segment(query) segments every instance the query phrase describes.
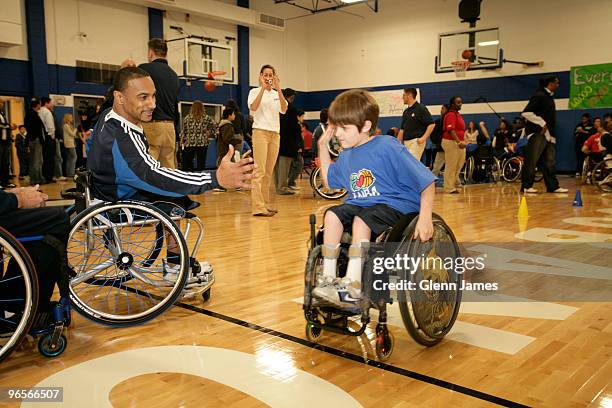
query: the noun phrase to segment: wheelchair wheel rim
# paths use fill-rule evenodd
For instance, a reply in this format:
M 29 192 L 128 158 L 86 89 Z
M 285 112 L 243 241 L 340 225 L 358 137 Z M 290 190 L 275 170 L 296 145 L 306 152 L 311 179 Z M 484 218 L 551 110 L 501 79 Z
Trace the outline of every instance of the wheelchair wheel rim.
M 328 192 L 325 188 L 322 180 L 320 176 L 320 168 L 316 168 L 311 174 L 310 181 L 311 186 L 316 193 L 323 198 L 332 200 L 339 199 L 347 195 L 347 191 L 344 189 L 337 189 L 336 191 Z
M 0 277 L 0 307 L 2 307 L 2 315 L 0 321 L 3 327 L 3 334 L 0 338 L 0 361 L 7 357 L 14 348 L 18 345 L 29 330 L 34 320 L 38 298 L 38 292 L 35 268 L 27 253 L 20 243 L 11 236 L 4 230 L 0 228 L 0 243 L 3 266 Z M 6 277 L 5 273 L 9 270 L 4 268 L 11 260 L 15 262 L 16 266 L 21 272 L 21 276 Z M 13 289 L 11 285 L 19 284 L 20 280 L 24 288 L 23 298 L 15 298 Z M 23 302 L 23 312 L 9 312 L 11 306 Z M 3 292 L 9 296 L 4 300 Z
M 78 274 L 70 281 L 70 295 L 76 309 L 84 315 L 110 323 L 144 322 L 162 313 L 180 296 L 186 282 L 189 267 L 187 247 L 179 228 L 167 215 L 147 204 L 132 202 L 119 202 L 114 204 L 103 203 L 87 210 L 75 219 L 72 226 L 67 247 L 69 265 Z M 151 246 L 162 245 L 156 233 L 159 224 L 172 235 L 178 246 L 180 257 L 176 273 L 170 273 L 161 257 L 151 261 L 151 254 L 159 255 L 159 251 L 152 250 Z M 83 245 L 82 234 L 90 234 L 96 245 L 81 256 L 79 250 Z M 113 231 L 114 241 L 99 236 L 110 230 Z M 87 230 L 87 226 L 96 228 L 93 233 Z

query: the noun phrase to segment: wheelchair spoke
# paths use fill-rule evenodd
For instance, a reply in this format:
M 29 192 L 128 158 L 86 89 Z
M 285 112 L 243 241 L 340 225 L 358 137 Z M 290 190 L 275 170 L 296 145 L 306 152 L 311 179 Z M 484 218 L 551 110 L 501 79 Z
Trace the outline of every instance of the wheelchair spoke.
M 114 259 L 110 258 L 107 261 L 95 267 L 91 270 L 85 273 L 79 275 L 71 280 L 71 284 L 76 285 L 85 281 L 93 277 L 103 271 L 114 265 L 115 263 Z

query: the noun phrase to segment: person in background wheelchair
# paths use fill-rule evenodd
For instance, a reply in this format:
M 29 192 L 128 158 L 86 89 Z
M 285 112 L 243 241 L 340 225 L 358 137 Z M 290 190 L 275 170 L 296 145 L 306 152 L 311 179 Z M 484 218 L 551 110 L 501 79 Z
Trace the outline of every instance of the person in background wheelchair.
M 70 225 L 68 216 L 61 207 L 45 207 L 45 202 L 49 197 L 38 190 L 38 185 L 30 187 L 23 187 L 5 191 L 0 190 L 0 226 L 16 237 L 44 236 L 43 239 L 23 243 L 37 270 L 39 292 L 38 307 L 39 314 L 50 312 L 52 304 L 51 300 L 56 284 L 60 282 L 62 267 L 66 272 L 66 246 Z M 0 285 L 0 291 L 11 291 L 10 284 L 4 285 Z M 11 293 L 12 297 L 19 296 L 15 293 Z M 5 302 L 0 302 L 0 306 L 5 306 Z M 2 298 L 6 293 L 0 293 Z
M 344 204 L 332 207 L 326 212 L 324 220 L 323 265 L 323 281 L 311 291 L 313 296 L 341 307 L 355 307 L 362 295 L 361 281 L 364 256 L 362 245 L 398 222 L 405 213 L 420 212 L 414 236 L 426 242 L 433 235 L 432 208 L 435 191 L 435 177 L 423 164 L 413 157 L 405 147 L 392 138 L 374 136 L 379 115 L 379 108 L 375 100 L 368 92 L 361 90 L 349 90 L 336 97 L 329 109 L 329 125 L 318 141 L 318 148 L 322 174 L 325 185 L 331 188 L 345 188 L 349 195 Z M 336 276 L 337 262 L 340 252 L 340 242 L 344 230 L 352 233 L 346 277 L 341 279 Z M 333 136 L 337 137 L 343 149 L 337 161 L 332 163 L 327 145 Z
M 601 118 L 598 117 L 594 119 L 593 124 L 594 127 L 597 132 L 589 137 L 584 143 L 582 147 L 582 151 L 591 161 L 593 165 L 602 161 L 606 152 L 606 148 L 602 145 L 602 140 L 606 134 L 609 134 L 607 130 L 602 126 Z

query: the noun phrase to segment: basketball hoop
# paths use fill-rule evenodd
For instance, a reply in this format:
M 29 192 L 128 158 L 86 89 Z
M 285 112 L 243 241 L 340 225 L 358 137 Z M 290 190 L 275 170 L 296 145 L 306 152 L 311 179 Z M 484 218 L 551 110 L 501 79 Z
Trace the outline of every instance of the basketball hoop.
M 212 71 L 207 74 L 207 80 L 205 80 L 204 85 L 205 90 L 209 92 L 214 92 L 217 86 L 222 86 L 223 82 L 215 79 L 216 76 L 221 76 L 226 74 L 226 72 L 224 71 Z
M 455 73 L 456 77 L 465 77 L 466 73 L 466 72 L 469 68 L 471 64 L 472 63 L 468 60 L 463 60 L 459 61 L 452 61 L 451 64 Z

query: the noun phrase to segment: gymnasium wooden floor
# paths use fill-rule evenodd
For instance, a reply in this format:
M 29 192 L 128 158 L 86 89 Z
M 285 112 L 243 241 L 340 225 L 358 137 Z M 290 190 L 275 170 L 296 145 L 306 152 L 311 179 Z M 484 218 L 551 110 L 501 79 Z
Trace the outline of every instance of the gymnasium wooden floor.
M 394 354 L 385 365 L 374 360 L 372 331 L 358 339 L 325 332 L 318 345 L 306 341 L 301 299 L 309 230 L 308 215 L 314 212 L 319 218 L 332 202 L 314 198 L 306 180 L 300 180 L 301 191 L 295 196 L 275 196 L 279 213 L 273 218 L 251 217 L 247 192 L 211 193 L 196 198 L 204 204 L 196 212 L 206 224 L 206 236 L 198 257 L 212 263 L 217 277 L 209 303 L 197 300 L 181 303 L 153 322 L 132 328 L 114 329 L 94 324 L 75 313 L 68 334 L 68 349 L 58 359 L 48 360 L 37 352 L 34 341 L 27 342 L 0 367 L 0 386 L 30 387 L 39 384 L 63 386 L 65 406 L 85 406 L 74 401 L 88 401 L 86 406 L 167 407 L 266 406 L 265 401 L 274 406 L 478 407 L 483 406 L 612 407 L 612 298 L 589 302 L 473 302 L 464 304 L 455 327 L 443 342 L 429 350 L 415 343 L 403 327 L 397 309 L 392 309 L 390 325 L 396 341 Z M 573 178 L 560 176 L 561 185 L 571 191 L 566 195 L 540 194 L 527 197 L 529 219 L 519 224 L 516 216 L 520 201 L 519 184 L 478 185 L 466 187 L 459 195 L 436 194 L 434 211 L 443 216 L 461 243 L 519 243 L 514 247 L 526 252 L 548 239 L 550 258 L 589 265 L 600 271 L 610 267 L 612 236 L 612 195 L 602 195 L 591 186 L 581 186 Z M 577 259 L 566 254 L 564 242 L 584 241 L 591 252 Z M 581 189 L 584 208 L 572 208 L 575 189 Z M 63 183 L 44 187 L 54 199 Z M 601 286 L 609 289 L 611 272 Z

